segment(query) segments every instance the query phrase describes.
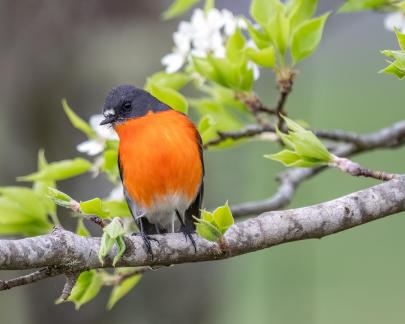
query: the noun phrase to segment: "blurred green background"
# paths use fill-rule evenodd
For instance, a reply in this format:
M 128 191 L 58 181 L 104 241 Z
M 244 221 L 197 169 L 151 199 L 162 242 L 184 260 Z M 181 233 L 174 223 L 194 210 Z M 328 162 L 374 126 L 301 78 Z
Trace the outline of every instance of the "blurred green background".
M 63 278 L 54 279 L 0 293 L 0 323 L 158 323 L 385 323 L 405 323 L 405 257 L 403 253 L 405 220 L 400 214 L 320 240 L 292 243 L 225 261 L 177 266 L 145 275 L 140 284 L 110 312 L 104 310 L 109 291 L 105 288 L 97 299 L 76 312 L 72 304 L 53 305 L 63 286 Z M 38 148 L 45 148 L 48 160 L 58 160 L 76 156 L 75 146 L 85 139 L 78 131 L 72 129 L 61 108 L 60 99 L 66 96 L 73 108 L 84 118 L 99 112 L 107 90 L 120 83 L 131 83 L 141 86 L 149 74 L 161 69 L 160 58 L 171 50 L 172 44 L 171 34 L 176 28 L 178 21 L 163 22 L 158 15 L 171 1 L 56 1 L 52 0 L 32 1 L 0 0 L 0 151 L 0 185 L 12 185 L 16 176 L 26 174 L 35 169 Z M 394 34 L 384 30 L 382 13 L 333 15 L 327 25 L 325 35 L 318 52 L 303 64 L 287 107 L 291 116 L 304 119 L 316 128 L 340 128 L 362 132 L 374 131 L 405 117 L 403 102 L 404 83 L 376 72 L 386 64 L 378 50 L 397 47 Z M 276 147 L 267 143 L 244 144 L 232 150 L 209 152 L 205 155 L 207 169 L 205 206 L 211 208 L 228 200 L 232 203 L 268 197 L 277 188 L 273 177 L 283 168 L 276 163 L 262 158 L 262 154 L 276 151 Z M 292 206 L 301 206 L 324 201 L 375 184 L 372 180 L 354 179 L 331 169 L 300 186 Z M 377 151 L 354 158 L 368 167 L 404 173 L 405 149 L 393 151 Z M 64 182 L 61 189 L 82 200 L 107 193 L 111 189 L 106 181 L 88 176 Z M 273 77 L 269 72 L 263 72 L 256 90 L 266 103 L 273 104 L 277 97 Z M 238 14 L 247 13 L 249 0 L 217 0 L 218 8 L 226 7 Z M 335 8 L 342 2 L 322 0 L 319 12 Z M 15 272 L 2 272 L 1 279 L 16 276 Z M 68 215 L 62 214 L 63 223 L 71 225 Z

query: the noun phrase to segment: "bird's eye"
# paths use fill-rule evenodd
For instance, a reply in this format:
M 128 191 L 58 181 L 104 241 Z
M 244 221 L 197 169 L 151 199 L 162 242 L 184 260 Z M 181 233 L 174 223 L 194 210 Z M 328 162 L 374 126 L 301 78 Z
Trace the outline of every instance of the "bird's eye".
M 122 110 L 126 112 L 129 112 L 131 109 L 131 102 L 127 101 L 128 102 L 124 102 L 122 105 Z

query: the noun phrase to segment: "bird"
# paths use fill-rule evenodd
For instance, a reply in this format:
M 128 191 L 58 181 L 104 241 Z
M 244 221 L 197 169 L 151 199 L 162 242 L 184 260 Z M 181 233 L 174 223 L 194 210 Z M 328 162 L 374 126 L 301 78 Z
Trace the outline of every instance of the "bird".
M 119 171 L 124 190 L 124 194 L 129 208 L 141 235 L 148 253 L 153 257 L 151 241 L 158 241 L 150 235 L 176 232 L 183 232 L 187 241 L 189 237 L 196 253 L 197 249 L 195 241 L 192 235 L 195 231 L 194 217 L 199 218 L 201 213 L 201 209 L 204 192 L 204 163 L 201 137 L 193 122 L 184 114 L 175 110 L 146 91 L 131 85 L 119 85 L 108 92 L 103 105 L 103 112 L 104 118 L 100 125 L 111 125 L 119 136 L 118 159 Z

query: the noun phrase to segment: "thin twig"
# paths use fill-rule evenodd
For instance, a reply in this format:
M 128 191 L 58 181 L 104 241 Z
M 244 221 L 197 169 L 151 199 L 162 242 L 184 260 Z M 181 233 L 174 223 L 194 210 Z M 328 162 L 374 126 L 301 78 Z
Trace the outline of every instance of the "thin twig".
M 75 285 L 80 274 L 81 273 L 68 273 L 64 275 L 66 276 L 66 281 L 63 289 L 61 295 L 58 300 L 63 302 L 64 301 L 65 301 L 70 297 L 72 290 Z
M 327 167 L 318 167 L 316 168 L 292 168 L 280 174 L 277 178 L 280 183 L 278 188 L 275 194 L 269 198 L 263 200 L 247 202 L 238 204 L 231 207 L 234 217 L 240 217 L 258 214 L 268 211 L 281 209 L 288 205 L 292 199 L 299 185 L 305 180 L 312 177 Z M 380 148 L 393 148 L 405 145 L 405 120 L 396 123 L 388 127 L 372 133 L 356 136 L 356 143 L 347 143 L 338 145 L 331 151 L 336 155 L 340 157 L 345 157 L 364 152 Z
M 247 138 L 253 137 L 267 133 L 275 133 L 275 127 L 268 125 L 261 126 L 256 124 L 248 125 L 241 129 L 236 131 L 230 131 L 226 132 L 222 131 L 218 132 L 218 137 L 208 142 L 203 146 L 206 148 L 218 145 L 229 139 L 237 140 Z M 353 132 L 342 130 L 325 130 L 311 129 L 312 132 L 320 138 L 333 141 L 347 143 L 351 143 L 356 145 L 356 147 L 367 147 L 369 143 L 370 139 L 364 140 L 364 135 L 358 134 Z M 405 137 L 405 131 L 402 130 L 405 128 L 405 120 L 395 123 L 401 134 L 390 140 L 394 142 L 387 143 L 387 147 L 395 144 L 395 141 L 401 141 L 402 137 Z M 283 127 L 282 131 L 286 131 Z
M 0 291 L 5 290 L 7 290 L 15 287 L 29 284 L 34 283 L 41 280 L 59 275 L 63 272 L 60 269 L 49 266 L 49 267 L 44 268 L 29 274 L 15 278 L 7 280 L 0 280 Z
M 328 164 L 332 167 L 335 167 L 339 169 L 344 172 L 356 177 L 361 176 L 366 177 L 373 178 L 378 180 L 387 181 L 391 180 L 400 175 L 394 174 L 381 171 L 372 170 L 364 167 L 357 163 L 350 160 L 350 159 L 340 157 L 333 155 L 333 161 Z
M 158 269 L 159 268 L 153 268 L 149 266 L 146 266 L 142 267 L 138 267 L 135 269 L 131 271 L 116 274 L 112 275 L 109 279 L 104 280 L 103 285 L 108 286 L 115 286 L 120 284 L 125 280 L 130 278 L 134 276 L 141 275 L 147 272 L 154 271 Z

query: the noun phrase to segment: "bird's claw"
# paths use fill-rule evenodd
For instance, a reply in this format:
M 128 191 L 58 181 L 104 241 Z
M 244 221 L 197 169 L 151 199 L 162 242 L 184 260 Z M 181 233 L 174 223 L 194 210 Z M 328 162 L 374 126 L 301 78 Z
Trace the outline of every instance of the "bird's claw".
M 158 243 L 156 244 L 160 244 L 159 240 L 153 237 L 142 232 L 132 233 L 133 236 L 141 236 L 143 240 L 147 250 L 147 252 L 151 257 L 153 261 L 153 255 L 151 241 L 156 242 Z

